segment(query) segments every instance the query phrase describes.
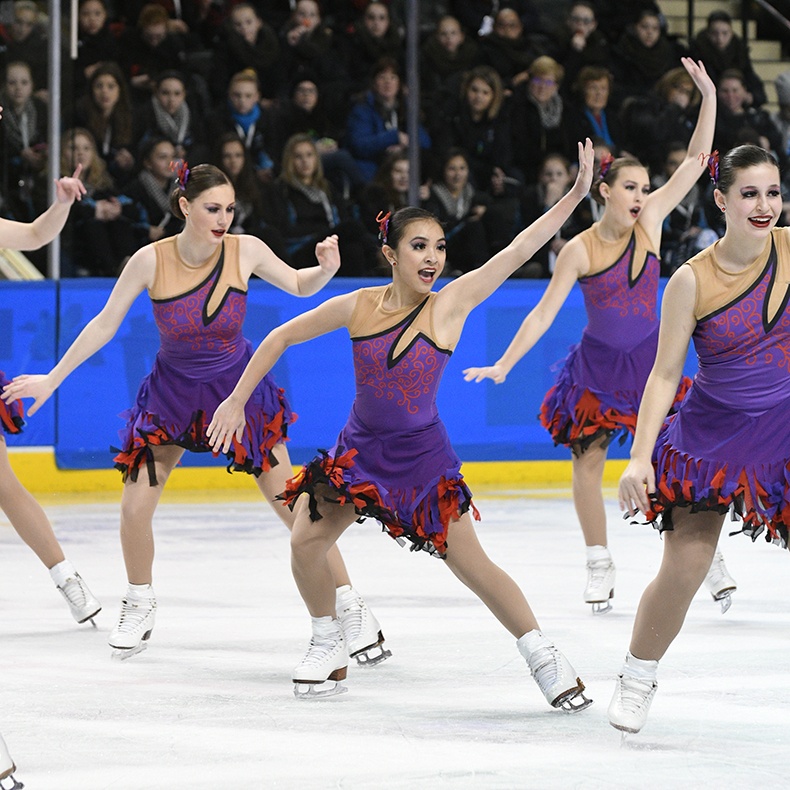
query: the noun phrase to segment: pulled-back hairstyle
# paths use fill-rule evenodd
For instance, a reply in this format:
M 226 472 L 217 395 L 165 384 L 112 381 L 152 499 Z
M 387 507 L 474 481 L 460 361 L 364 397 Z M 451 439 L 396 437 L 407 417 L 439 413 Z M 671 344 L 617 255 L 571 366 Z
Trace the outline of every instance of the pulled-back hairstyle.
M 393 249 L 397 247 L 403 236 L 406 227 L 411 223 L 417 221 L 432 221 L 441 227 L 441 223 L 435 215 L 431 212 L 421 208 L 409 206 L 398 210 L 389 218 L 385 237 L 380 233 L 380 240 L 382 245 L 385 244 Z
M 590 192 L 594 200 L 600 205 L 605 205 L 605 201 L 600 192 L 600 186 L 603 182 L 610 186 L 616 182 L 620 170 L 626 167 L 638 167 L 647 170 L 646 166 L 633 156 L 623 156 L 614 159 L 609 166 L 602 178 L 599 173 L 594 180 Z
M 747 144 L 730 149 L 721 159 L 719 163 L 719 176 L 716 186 L 725 195 L 733 185 L 738 171 L 762 164 L 770 164 L 778 168 L 778 164 L 770 152 L 757 145 Z
M 170 194 L 170 211 L 178 220 L 186 220 L 179 204 L 179 198 L 183 196 L 190 201 L 194 200 L 202 193 L 212 188 L 223 185 L 233 186 L 228 176 L 216 166 L 209 164 L 201 164 L 189 169 L 184 190 L 178 183 Z

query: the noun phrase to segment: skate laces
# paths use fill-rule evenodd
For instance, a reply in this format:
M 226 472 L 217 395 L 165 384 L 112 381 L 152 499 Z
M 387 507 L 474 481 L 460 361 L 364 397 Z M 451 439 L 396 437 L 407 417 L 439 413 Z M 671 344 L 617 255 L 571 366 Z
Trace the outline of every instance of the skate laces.
M 314 635 L 311 639 L 309 647 L 304 657 L 300 663 L 300 666 L 320 666 L 332 655 L 337 652 L 342 642 L 342 637 L 333 637 L 317 640 Z
M 364 608 L 364 603 L 357 597 L 355 597 L 347 603 L 342 601 L 342 609 L 338 612 L 338 616 L 341 622 L 343 632 L 347 635 L 347 640 L 352 641 L 362 633 L 365 615 Z
M 80 608 L 86 606 L 89 600 L 85 585 L 79 575 L 76 574 L 67 578 L 65 582 L 59 588 L 70 604 L 75 607 Z
M 624 712 L 641 715 L 648 708 L 656 687 L 655 681 L 639 679 L 624 674 L 619 677 L 618 690 L 619 705 Z
M 535 680 L 541 689 L 546 690 L 556 683 L 557 683 L 562 673 L 562 656 L 560 652 L 552 643 L 543 647 L 538 648 L 531 654 L 528 662 L 532 674 Z
M 115 630 L 118 632 L 133 632 L 139 628 L 155 607 L 155 601 L 152 599 L 145 599 L 135 602 L 125 599 L 122 602 L 119 620 Z
M 586 562 L 589 575 L 588 584 L 593 585 L 599 585 L 603 583 L 613 564 L 611 559 L 606 559 L 602 560 L 595 560 Z

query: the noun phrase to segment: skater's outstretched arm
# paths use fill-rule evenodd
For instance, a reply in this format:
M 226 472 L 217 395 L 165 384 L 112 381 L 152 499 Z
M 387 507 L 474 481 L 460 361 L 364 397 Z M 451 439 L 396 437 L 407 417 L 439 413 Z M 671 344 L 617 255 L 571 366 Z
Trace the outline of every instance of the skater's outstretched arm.
M 696 125 L 689 143 L 685 159 L 665 184 L 647 197 L 640 218 L 640 222 L 650 235 L 651 239 L 660 238 L 661 227 L 664 220 L 681 201 L 703 174 L 707 166 L 707 155 L 711 153 L 715 127 L 717 102 L 715 85 L 707 73 L 702 62 L 696 62 L 690 58 L 682 58 L 682 62 L 700 92 L 702 99 Z
M 646 385 L 637 418 L 637 426 L 629 463 L 621 477 L 619 485 L 619 507 L 631 515 L 638 510 L 645 512 L 649 509 L 648 495 L 655 491 L 655 477 L 651 460 L 653 449 L 662 425 L 672 406 L 682 373 L 690 339 L 696 325 L 694 310 L 697 284 L 693 271 L 689 266 L 681 266 L 666 285 L 663 301 L 657 355 Z
M 482 367 L 471 367 L 464 370 L 465 380 L 479 382 L 489 377 L 496 383 L 504 382 L 510 370 L 534 345 L 550 327 L 576 281 L 588 271 L 590 264 L 585 246 L 579 238 L 573 238 L 565 245 L 558 256 L 555 268 L 548 286 L 535 308 L 527 315 L 518 331 L 502 356 L 494 365 Z M 582 153 L 580 144 L 580 172 L 573 190 L 567 195 L 537 222 L 542 222 L 569 197 L 574 200 L 569 209 L 567 203 L 558 216 L 563 216 L 566 210 L 569 214 L 589 189 L 593 171 L 592 146 L 588 139 Z M 460 281 L 477 273 L 471 272 L 458 280 Z M 586 189 L 581 196 L 575 189 Z M 553 232 L 565 221 L 566 216 L 559 223 Z M 496 262 L 497 255 L 486 266 Z M 529 254 L 540 248 L 536 246 Z M 583 176 L 583 182 L 578 181 Z M 546 239 L 551 238 L 551 232 Z
M 42 406 L 55 390 L 70 373 L 112 339 L 137 296 L 153 284 L 155 268 L 155 249 L 149 245 L 135 253 L 124 268 L 102 310 L 85 327 L 74 341 L 58 363 L 49 373 L 41 375 L 19 375 L 5 389 L 1 397 L 9 404 L 20 398 L 29 397 L 35 399 L 27 414 L 32 415 Z
M 268 373 L 287 348 L 349 325 L 356 300 L 356 291 L 327 300 L 321 305 L 294 318 L 271 331 L 264 339 L 256 350 L 231 394 L 216 409 L 207 432 L 207 437 L 212 448 L 218 451 L 227 452 L 231 445 L 234 434 L 239 441 L 245 426 L 244 406 L 261 379 Z
M 248 274 L 254 274 L 288 293 L 298 296 L 309 296 L 321 290 L 337 272 L 341 263 L 337 235 L 328 236 L 316 245 L 315 251 L 318 266 L 296 270 L 275 255 L 273 251 L 262 241 L 256 237 L 244 235 L 240 239 L 240 258 L 243 266 L 250 261 Z
M 36 250 L 49 243 L 59 234 L 66 222 L 73 202 L 80 199 L 86 192 L 85 187 L 79 177 L 83 167 L 79 164 L 71 177 L 64 177 L 56 180 L 56 199 L 50 207 L 32 222 L 26 223 L 0 218 L 0 246 L 23 251 Z

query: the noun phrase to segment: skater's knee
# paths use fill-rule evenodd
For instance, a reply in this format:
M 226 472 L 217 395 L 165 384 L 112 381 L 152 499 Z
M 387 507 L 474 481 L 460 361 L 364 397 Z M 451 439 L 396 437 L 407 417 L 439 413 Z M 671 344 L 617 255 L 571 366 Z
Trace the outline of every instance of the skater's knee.
M 306 524 L 298 518 L 291 529 L 290 545 L 293 556 L 298 559 L 305 559 L 315 556 L 325 556 L 333 542 L 322 530 L 316 528 L 314 523 L 310 522 Z

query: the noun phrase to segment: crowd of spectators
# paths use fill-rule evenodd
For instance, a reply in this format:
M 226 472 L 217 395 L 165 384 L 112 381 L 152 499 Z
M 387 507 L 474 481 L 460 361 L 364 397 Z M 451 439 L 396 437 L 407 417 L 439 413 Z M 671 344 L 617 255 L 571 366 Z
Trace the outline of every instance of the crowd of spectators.
M 79 0 L 77 60 L 63 54 L 62 173 L 81 163 L 87 197 L 75 205 L 62 241 L 64 275 L 115 277 L 131 254 L 149 242 L 177 233 L 181 226 L 168 209 L 172 161 L 211 162 L 227 172 L 237 192 L 236 215 L 231 232 L 256 234 L 295 267 L 312 265 L 315 241 L 332 232 L 339 235 L 343 276 L 383 274 L 375 216 L 406 204 L 409 179 L 409 145 L 421 149 L 420 201 L 439 216 L 447 229 L 449 273 L 469 271 L 511 240 L 517 231 L 559 200 L 572 183 L 577 140 L 592 137 L 597 155 L 631 153 L 649 166 L 658 185 L 685 154 L 700 100 L 679 58 L 686 54 L 702 59 L 720 91 L 715 146 L 721 153 L 744 141 L 764 145 L 784 166 L 790 141 L 790 72 L 776 80 L 781 112 L 769 116 L 763 84 L 726 12 L 716 10 L 690 43 L 669 35 L 658 5 L 650 0 L 568 0 L 560 9 L 541 0 L 452 0 L 421 4 L 419 139 L 409 139 L 404 72 L 405 0 L 261 0 L 129 1 Z M 43 3 L 18 0 L 0 28 L 0 146 L 0 215 L 27 222 L 43 210 L 47 199 L 47 48 Z M 666 274 L 723 230 L 711 207 L 711 185 L 702 181 L 668 219 L 662 255 Z M 560 246 L 598 218 L 596 206 L 585 200 L 553 241 L 522 267 L 521 277 L 547 277 Z

